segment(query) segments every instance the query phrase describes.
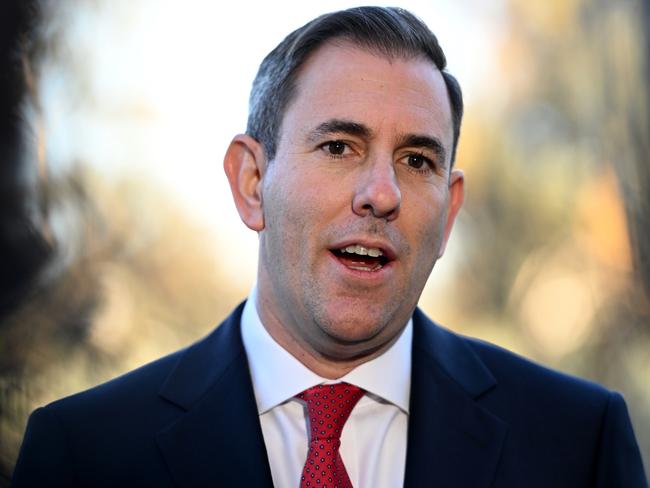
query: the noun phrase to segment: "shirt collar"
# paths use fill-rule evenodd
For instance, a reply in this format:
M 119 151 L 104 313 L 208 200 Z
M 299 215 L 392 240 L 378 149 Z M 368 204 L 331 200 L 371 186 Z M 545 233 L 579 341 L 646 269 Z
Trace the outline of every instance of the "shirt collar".
M 290 399 L 303 390 L 322 383 L 331 383 L 331 381 L 321 377 L 310 370 L 277 343 L 264 328 L 256 309 L 256 295 L 258 290 L 254 287 L 246 303 L 242 314 L 241 325 L 242 338 L 248 361 L 259 414 L 263 414 L 278 405 Z M 412 321 L 410 320 L 398 339 L 388 350 L 378 357 L 359 366 L 337 381 L 344 381 L 355 385 L 378 397 L 395 405 L 408 414 L 411 375 Z

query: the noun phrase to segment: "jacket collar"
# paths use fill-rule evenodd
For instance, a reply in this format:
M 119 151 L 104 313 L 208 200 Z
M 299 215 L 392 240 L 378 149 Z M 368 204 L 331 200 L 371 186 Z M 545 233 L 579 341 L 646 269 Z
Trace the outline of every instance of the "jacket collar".
M 187 349 L 161 389 L 160 395 L 186 412 L 157 434 L 157 443 L 178 486 L 241 486 L 272 487 L 272 480 L 247 363 L 240 332 L 242 304 L 209 336 Z M 422 486 L 427 479 L 439 486 L 489 486 L 494 476 L 508 426 L 481 406 L 481 398 L 496 386 L 496 381 L 488 369 L 465 340 L 433 323 L 417 308 L 413 317 L 412 378 L 405 481 L 404 487 Z
M 430 480 L 437 486 L 459 486 L 488 487 L 493 480 L 507 428 L 506 424 L 486 410 L 480 404 L 480 398 L 496 386 L 496 381 L 484 364 L 464 339 L 434 324 L 418 309 L 414 314 L 413 368 L 412 373 L 411 401 L 408 434 L 405 487 L 422 486 L 425 480 Z
M 206 338 L 187 349 L 161 389 L 160 396 L 186 411 L 183 415 L 158 433 L 156 440 L 176 484 L 180 486 L 239 486 L 272 487 L 272 480 L 244 349 L 241 341 L 240 322 L 243 303 L 218 327 Z

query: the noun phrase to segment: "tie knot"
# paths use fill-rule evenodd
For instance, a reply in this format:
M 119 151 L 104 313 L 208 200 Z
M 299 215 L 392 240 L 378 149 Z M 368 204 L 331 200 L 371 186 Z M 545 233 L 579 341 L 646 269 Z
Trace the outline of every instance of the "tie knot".
M 296 397 L 306 402 L 310 421 L 311 439 L 339 439 L 344 425 L 355 405 L 366 392 L 360 388 L 346 383 L 339 383 L 328 385 L 320 385 L 307 389 L 300 393 Z

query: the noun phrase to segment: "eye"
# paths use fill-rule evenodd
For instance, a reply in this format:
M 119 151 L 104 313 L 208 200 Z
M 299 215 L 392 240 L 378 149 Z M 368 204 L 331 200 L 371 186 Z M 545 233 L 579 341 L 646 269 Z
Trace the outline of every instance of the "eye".
M 347 144 L 339 140 L 329 141 L 322 146 L 321 147 L 327 151 L 330 155 L 340 156 L 344 154 L 347 147 Z
M 421 154 L 411 154 L 407 156 L 407 164 L 412 168 L 416 169 L 420 169 L 424 166 L 433 167 L 433 162 L 428 158 Z

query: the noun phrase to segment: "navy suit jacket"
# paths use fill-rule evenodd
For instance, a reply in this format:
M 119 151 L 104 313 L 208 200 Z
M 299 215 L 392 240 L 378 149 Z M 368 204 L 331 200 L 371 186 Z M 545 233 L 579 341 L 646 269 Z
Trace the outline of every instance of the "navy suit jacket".
M 571 487 L 647 487 L 639 451 L 622 397 L 599 386 L 543 368 L 495 346 L 459 336 L 435 325 L 417 309 L 414 315 L 413 364 L 405 481 L 405 487 Z M 38 409 L 31 415 L 14 474 L 13 487 L 81 486 L 230 487 L 272 487 L 272 480 L 240 330 L 241 305 L 225 322 L 196 344 L 102 385 Z

